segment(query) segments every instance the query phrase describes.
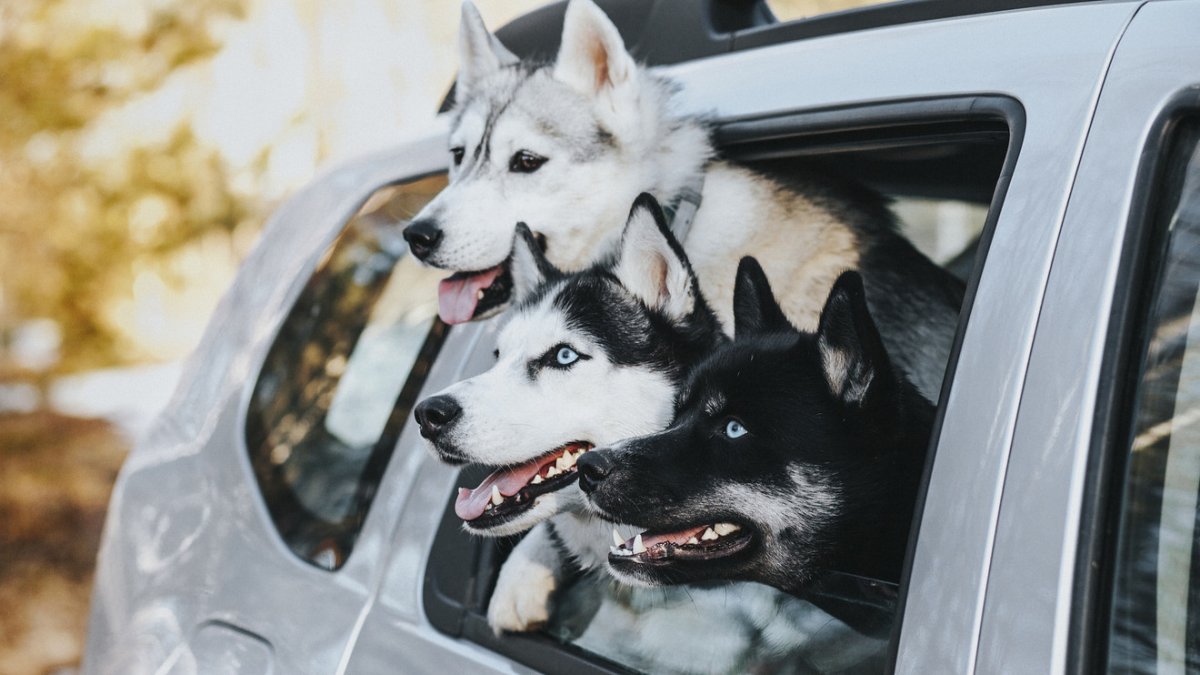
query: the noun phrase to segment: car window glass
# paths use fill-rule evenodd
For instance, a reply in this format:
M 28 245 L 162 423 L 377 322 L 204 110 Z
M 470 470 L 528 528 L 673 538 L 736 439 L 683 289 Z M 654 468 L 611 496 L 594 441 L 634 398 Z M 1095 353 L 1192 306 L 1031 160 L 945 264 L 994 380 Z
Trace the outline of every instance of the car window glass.
M 442 175 L 377 190 L 351 219 L 323 255 L 269 349 L 251 398 L 246 421 L 246 438 L 252 466 L 273 521 L 288 547 L 302 559 L 329 570 L 341 566 L 351 551 L 380 478 L 418 389 L 446 328 L 436 320 L 436 287 L 439 274 L 413 261 L 401 236 L 402 226 L 446 184 Z
M 1111 607 L 1108 671 L 1127 673 L 1200 673 L 1200 422 L 1200 239 L 1200 125 L 1190 124 L 1177 133 L 1158 192 L 1156 230 L 1165 239 L 1146 326 L 1147 338 L 1134 403 L 1132 436 L 1128 444 Z

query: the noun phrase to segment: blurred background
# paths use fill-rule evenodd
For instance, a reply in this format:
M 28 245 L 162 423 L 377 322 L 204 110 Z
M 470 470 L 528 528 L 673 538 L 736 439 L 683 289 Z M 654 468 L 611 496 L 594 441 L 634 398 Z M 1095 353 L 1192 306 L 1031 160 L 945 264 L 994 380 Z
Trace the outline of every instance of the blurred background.
M 453 78 L 459 3 L 451 0 L 2 0 L 0 11 L 0 609 L 0 674 L 73 672 L 81 657 L 94 560 L 111 485 L 130 446 L 169 396 L 180 368 L 271 209 L 325 165 L 401 141 L 427 127 Z M 788 0 L 769 3 L 782 20 L 867 4 L 870 0 Z M 476 0 L 490 28 L 544 3 L 540 0 Z

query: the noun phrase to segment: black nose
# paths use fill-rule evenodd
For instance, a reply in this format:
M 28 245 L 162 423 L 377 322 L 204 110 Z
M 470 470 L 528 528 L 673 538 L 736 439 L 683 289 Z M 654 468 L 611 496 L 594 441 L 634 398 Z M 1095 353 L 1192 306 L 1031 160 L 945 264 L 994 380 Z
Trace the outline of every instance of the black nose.
M 441 240 L 443 233 L 432 220 L 418 220 L 410 223 L 403 231 L 403 237 L 408 242 L 412 254 L 421 260 L 425 260 L 432 252 Z
M 613 468 L 613 463 L 609 454 L 604 451 L 589 451 L 577 460 L 577 468 L 579 475 L 579 485 L 585 493 L 591 494 L 607 476 Z
M 420 434 L 427 439 L 432 439 L 458 417 L 462 410 L 458 403 L 452 397 L 445 395 L 429 397 L 418 404 L 414 411 L 414 416 L 420 427 Z

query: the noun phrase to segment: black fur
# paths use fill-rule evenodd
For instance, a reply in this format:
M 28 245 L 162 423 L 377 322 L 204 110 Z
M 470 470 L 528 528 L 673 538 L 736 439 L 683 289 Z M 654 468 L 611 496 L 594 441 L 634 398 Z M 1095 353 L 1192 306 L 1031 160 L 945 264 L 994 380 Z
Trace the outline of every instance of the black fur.
M 868 310 L 861 277 L 855 272 L 844 273 L 833 286 L 815 335 L 781 327 L 763 317 L 775 317 L 778 307 L 756 261 L 747 258 L 739 268 L 736 341 L 717 349 L 690 373 L 678 403 L 675 420 L 667 430 L 589 453 L 580 459 L 581 487 L 603 515 L 647 529 L 651 534 L 677 531 L 715 523 L 734 523 L 743 529 L 729 537 L 731 553 L 702 559 L 609 557 L 610 566 L 617 574 L 656 584 L 728 579 L 759 581 L 799 595 L 831 570 L 896 582 L 902 565 L 920 472 L 933 418 L 933 408 L 892 365 Z M 731 419 L 749 431 L 735 439 L 725 434 Z
M 640 208 L 647 210 L 672 251 L 687 269 L 695 302 L 691 313 L 681 319 L 673 319 L 632 296 L 622 285 L 614 272 L 619 259 L 614 253 L 580 272 L 559 275 L 520 300 L 519 309 L 539 304 L 548 294 L 553 296 L 553 305 L 563 312 L 569 325 L 591 337 L 605 349 L 608 359 L 618 365 L 643 365 L 682 379 L 684 371 L 726 340 L 718 320 L 700 291 L 699 285 L 682 247 L 671 232 L 661 207 L 652 195 L 642 193 L 629 211 L 631 220 Z

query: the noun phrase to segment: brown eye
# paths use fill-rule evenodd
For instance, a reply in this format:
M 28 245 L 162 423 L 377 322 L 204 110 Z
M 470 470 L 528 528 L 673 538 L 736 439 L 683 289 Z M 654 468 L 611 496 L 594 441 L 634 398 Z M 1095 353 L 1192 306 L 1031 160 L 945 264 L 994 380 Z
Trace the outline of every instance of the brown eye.
M 510 161 L 509 167 L 511 172 L 522 173 L 532 173 L 538 170 L 548 159 L 524 150 L 514 154 Z
M 450 150 L 452 154 L 453 160 L 455 166 L 459 166 L 464 158 L 465 152 L 465 148 L 461 147 L 455 147 Z

